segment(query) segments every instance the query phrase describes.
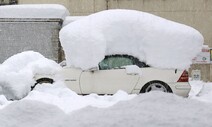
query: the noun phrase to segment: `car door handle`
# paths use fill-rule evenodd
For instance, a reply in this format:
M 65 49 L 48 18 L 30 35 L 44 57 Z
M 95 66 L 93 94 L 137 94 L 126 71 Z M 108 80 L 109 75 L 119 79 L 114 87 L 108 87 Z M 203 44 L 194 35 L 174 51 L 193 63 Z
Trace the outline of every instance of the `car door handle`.
M 78 81 L 75 79 L 65 79 L 65 81 Z

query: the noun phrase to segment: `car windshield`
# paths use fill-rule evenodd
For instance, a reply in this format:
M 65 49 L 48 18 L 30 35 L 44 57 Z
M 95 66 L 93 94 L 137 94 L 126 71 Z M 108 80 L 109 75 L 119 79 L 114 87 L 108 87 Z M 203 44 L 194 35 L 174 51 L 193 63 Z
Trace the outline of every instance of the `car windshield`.
M 125 55 L 114 55 L 110 56 L 106 56 L 104 60 L 99 63 L 99 69 L 102 70 L 115 69 L 119 69 L 124 66 L 131 65 L 136 65 L 140 67 L 149 67 L 144 63 L 139 61 L 138 59 L 131 56 Z

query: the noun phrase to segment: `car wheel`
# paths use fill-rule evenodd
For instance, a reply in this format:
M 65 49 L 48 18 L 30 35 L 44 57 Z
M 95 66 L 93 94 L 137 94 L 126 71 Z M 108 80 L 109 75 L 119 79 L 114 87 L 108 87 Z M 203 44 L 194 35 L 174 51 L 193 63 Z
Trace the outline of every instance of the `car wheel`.
M 49 78 L 41 78 L 40 80 L 39 78 L 33 86 L 31 86 L 31 91 L 35 88 L 37 84 L 48 83 L 53 84 L 54 80 Z
M 168 93 L 172 93 L 172 91 L 170 87 L 165 83 L 160 81 L 152 81 L 150 82 L 143 86 L 143 87 L 140 92 L 140 93 L 144 93 L 152 91 L 160 91 Z

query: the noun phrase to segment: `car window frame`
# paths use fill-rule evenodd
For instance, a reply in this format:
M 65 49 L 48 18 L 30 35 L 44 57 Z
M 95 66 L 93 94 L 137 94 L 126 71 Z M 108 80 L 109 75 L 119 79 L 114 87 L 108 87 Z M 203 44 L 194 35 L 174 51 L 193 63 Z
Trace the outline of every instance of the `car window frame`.
M 144 62 L 139 61 L 139 59 L 135 57 L 130 55 L 124 55 L 126 54 L 123 55 L 117 54 L 115 55 L 109 55 L 105 56 L 105 58 L 98 64 L 99 68 L 99 70 L 111 70 L 109 69 L 103 69 L 100 65 L 101 62 L 112 57 L 116 58 L 117 57 L 122 57 L 127 58 L 131 60 L 132 60 L 133 64 L 131 65 L 136 65 L 140 68 L 151 67 Z M 116 67 L 118 68 L 110 68 L 113 69 L 124 69 L 120 67 Z

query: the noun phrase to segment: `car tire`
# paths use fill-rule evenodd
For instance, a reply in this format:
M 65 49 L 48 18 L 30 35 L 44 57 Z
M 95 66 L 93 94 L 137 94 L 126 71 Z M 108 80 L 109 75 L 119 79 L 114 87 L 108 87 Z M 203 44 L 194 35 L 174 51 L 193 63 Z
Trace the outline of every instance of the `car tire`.
M 153 91 L 160 91 L 168 93 L 172 93 L 172 91 L 170 87 L 165 83 L 161 81 L 152 81 L 148 83 L 143 86 L 140 92 L 141 93 L 145 93 Z
M 36 80 L 36 83 L 32 86 L 31 87 L 31 91 L 35 88 L 37 84 L 48 83 L 53 84 L 54 80 L 49 78 L 43 78 Z

